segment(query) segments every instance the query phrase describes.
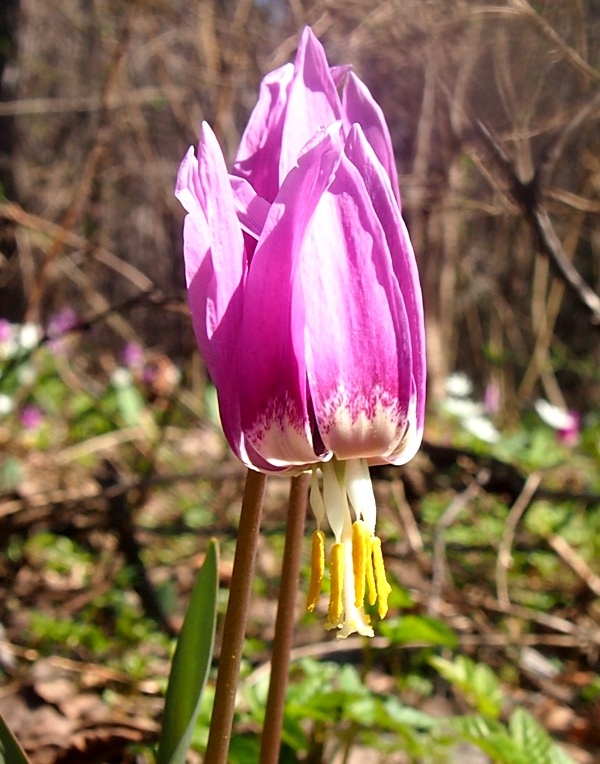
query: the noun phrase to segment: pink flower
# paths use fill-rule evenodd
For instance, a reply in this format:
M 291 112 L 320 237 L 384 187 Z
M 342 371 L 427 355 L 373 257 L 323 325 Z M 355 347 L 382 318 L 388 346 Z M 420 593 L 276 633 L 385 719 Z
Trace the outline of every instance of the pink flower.
M 132 341 L 126 344 L 122 354 L 123 362 L 127 368 L 139 370 L 143 368 L 145 364 L 145 355 L 142 347 L 138 342 Z
M 400 213 L 400 198 L 389 133 L 382 114 L 366 87 L 347 67 L 329 68 L 321 45 L 308 27 L 302 34 L 296 60 L 264 77 L 258 102 L 242 138 L 232 177 L 228 173 L 213 131 L 204 123 L 197 159 L 191 148 L 182 162 L 175 192 L 188 213 L 184 228 L 184 254 L 190 306 L 197 339 L 218 394 L 224 432 L 235 454 L 250 467 L 269 472 L 298 472 L 319 467 L 323 474 L 322 495 L 315 477 L 310 498 L 320 526 L 326 517 L 335 535 L 329 625 L 340 629 L 342 637 L 354 631 L 372 635 L 363 607 L 365 584 L 379 577 L 379 585 L 369 583 L 369 600 L 379 599 L 381 616 L 387 609 L 387 588 L 375 526 L 375 505 L 367 463 L 404 464 L 416 453 L 422 437 L 425 399 L 425 360 L 423 310 L 418 274 L 410 240 Z M 364 550 L 365 564 L 353 562 L 352 548 Z M 317 559 L 323 539 L 316 535 Z M 308 597 L 311 610 L 317 598 Z
M 0 343 L 7 343 L 11 341 L 13 337 L 13 331 L 11 323 L 8 320 L 0 318 Z
M 566 445 L 571 446 L 576 446 L 579 441 L 581 426 L 581 416 L 579 412 L 570 408 L 567 412 L 568 420 L 565 426 L 558 430 L 557 435 L 560 441 Z
M 47 330 L 47 334 L 49 338 L 48 347 L 50 350 L 58 355 L 67 355 L 70 349 L 71 339 L 68 335 L 73 328 L 77 326 L 78 322 L 78 317 L 76 312 L 70 307 L 64 307 L 57 313 L 52 316 L 48 324 Z
M 36 405 L 30 404 L 23 408 L 20 413 L 19 420 L 22 427 L 27 430 L 37 430 L 42 423 L 44 416 L 40 408 Z
M 534 404 L 535 409 L 542 420 L 556 431 L 558 440 L 568 446 L 573 446 L 578 445 L 581 426 L 581 416 L 578 411 L 555 406 L 543 399 L 537 399 Z

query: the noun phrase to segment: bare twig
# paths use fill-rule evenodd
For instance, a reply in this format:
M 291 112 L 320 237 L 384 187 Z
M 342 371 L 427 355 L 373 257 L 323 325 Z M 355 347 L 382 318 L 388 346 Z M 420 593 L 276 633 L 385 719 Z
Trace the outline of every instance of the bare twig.
M 428 605 L 428 614 L 435 615 L 438 611 L 446 575 L 446 556 L 445 533 L 463 510 L 477 494 L 479 490 L 489 479 L 489 470 L 484 468 L 478 474 L 475 481 L 470 484 L 465 490 L 458 494 L 448 506 L 437 523 L 434 530 L 433 559 L 433 565 L 431 589 Z
M 399 515 L 406 538 L 410 548 L 413 553 L 419 555 L 423 552 L 424 546 L 418 525 L 406 500 L 403 482 L 398 479 L 391 480 L 391 489 L 394 502 L 398 510 Z
M 555 534 L 549 537 L 548 542 L 550 546 L 561 558 L 584 582 L 588 587 L 596 596 L 600 597 L 600 578 L 568 543 L 567 541 L 560 536 Z
M 529 506 L 540 484 L 542 477 L 541 472 L 533 472 L 527 479 L 522 491 L 512 506 L 504 526 L 504 530 L 497 556 L 496 571 L 496 582 L 498 601 L 502 607 L 509 607 L 511 603 L 509 595 L 507 579 L 507 572 L 512 560 L 511 550 L 517 526 L 524 513 Z
M 557 275 L 566 283 L 582 305 L 590 311 L 592 325 L 600 328 L 600 298 L 588 285 L 566 255 L 541 198 L 538 172 L 528 183 L 522 182 L 517 175 L 512 164 L 495 138 L 483 123 L 477 119 L 476 125 L 480 135 L 504 172 L 509 182 L 511 194 L 519 204 L 537 237 L 541 251 L 548 257 Z

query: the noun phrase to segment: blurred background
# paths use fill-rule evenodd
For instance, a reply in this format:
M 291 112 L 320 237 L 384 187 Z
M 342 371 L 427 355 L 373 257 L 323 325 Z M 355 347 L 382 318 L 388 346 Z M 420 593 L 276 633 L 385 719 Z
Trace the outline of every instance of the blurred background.
M 422 275 L 428 342 L 429 410 L 425 448 L 412 467 L 376 473 L 380 502 L 389 508 L 387 546 L 398 591 L 395 607 L 453 629 L 464 652 L 492 667 L 508 687 L 583 764 L 597 760 L 600 683 L 597 673 L 600 528 L 599 442 L 600 140 L 600 3 L 596 0 L 322 0 L 54 0 L 4 0 L 0 8 L 0 622 L 0 713 L 10 703 L 13 727 L 25 738 L 34 762 L 77 761 L 73 738 L 91 761 L 147 761 L 158 718 L 167 654 L 210 532 L 224 539 L 223 580 L 234 539 L 243 471 L 230 457 L 219 432 L 214 396 L 196 349 L 185 299 L 181 250 L 182 210 L 172 194 L 179 162 L 207 119 L 231 164 L 263 74 L 293 59 L 300 30 L 308 23 L 323 43 L 331 65 L 350 63 L 384 109 L 397 158 L 403 209 Z M 276 593 L 286 481 L 271 481 L 266 544 L 259 557 L 262 605 Z M 439 698 L 439 683 L 417 649 L 401 659 L 404 686 L 386 663 L 397 693 L 418 708 Z M 254 614 L 252 666 L 267 654 L 273 614 L 269 607 Z M 91 736 L 74 699 L 83 695 L 110 733 Z M 34 736 L 26 721 L 34 711 L 48 715 Z M 372 761 L 430 761 L 416 758 L 381 752 Z M 311 620 L 299 641 L 324 638 Z M 322 761 L 299 745 L 293 761 Z M 574 268 L 574 288 L 559 275 Z M 443 691 L 446 715 L 458 712 Z M 258 723 L 250 717 L 239 739 Z M 391 630 L 387 640 L 408 641 Z

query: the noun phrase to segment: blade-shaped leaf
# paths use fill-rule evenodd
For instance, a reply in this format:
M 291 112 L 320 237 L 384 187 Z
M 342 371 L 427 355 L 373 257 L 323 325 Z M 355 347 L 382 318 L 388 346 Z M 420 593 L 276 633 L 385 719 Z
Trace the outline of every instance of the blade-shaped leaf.
M 212 539 L 209 544 L 205 560 L 198 574 L 173 658 L 166 697 L 162 731 L 158 749 L 157 764 L 185 764 L 188 750 L 210 666 L 212 656 L 215 632 L 218 584 L 218 548 L 216 540 Z
M 0 764 L 29 764 L 29 761 L 16 739 L 11 732 L 1 716 L 0 717 Z

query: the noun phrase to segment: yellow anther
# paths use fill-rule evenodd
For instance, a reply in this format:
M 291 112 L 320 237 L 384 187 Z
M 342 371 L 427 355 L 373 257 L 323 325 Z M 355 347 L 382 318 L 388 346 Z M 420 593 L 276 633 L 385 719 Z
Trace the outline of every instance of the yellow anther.
M 388 597 L 392 590 L 388 582 L 386 577 L 381 547 L 381 540 L 375 536 L 371 540 L 371 548 L 377 593 L 379 618 L 384 618 L 388 610 L 388 605 L 387 603 Z
M 329 624 L 335 627 L 340 623 L 343 610 L 343 603 L 342 596 L 344 576 L 345 561 L 343 544 L 339 543 L 335 543 L 332 547 L 331 551 L 330 568 L 330 599 L 328 617 Z
M 358 520 L 353 523 L 352 530 L 352 552 L 355 598 L 355 603 L 356 607 L 361 607 L 364 603 L 367 569 L 370 565 L 370 549 L 368 532 L 363 521 Z
M 311 574 L 306 606 L 308 612 L 312 612 L 316 606 L 320 592 L 324 573 L 325 559 L 325 536 L 322 531 L 318 530 L 312 534 L 311 561 Z
M 374 573 L 372 549 L 372 539 L 368 539 L 368 556 L 366 568 L 366 577 L 369 599 L 369 603 L 372 607 L 377 600 L 377 591 Z

